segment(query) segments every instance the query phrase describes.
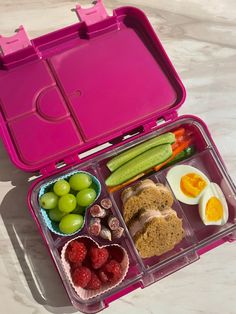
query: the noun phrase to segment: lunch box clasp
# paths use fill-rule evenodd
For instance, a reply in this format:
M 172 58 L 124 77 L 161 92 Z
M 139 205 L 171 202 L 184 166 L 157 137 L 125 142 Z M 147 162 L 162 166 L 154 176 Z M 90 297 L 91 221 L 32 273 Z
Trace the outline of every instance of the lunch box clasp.
M 109 17 L 104 6 L 102 0 L 98 0 L 94 6 L 90 8 L 82 8 L 79 4 L 77 5 L 75 10 L 80 20 L 85 22 L 87 25 L 88 26 L 101 21 Z

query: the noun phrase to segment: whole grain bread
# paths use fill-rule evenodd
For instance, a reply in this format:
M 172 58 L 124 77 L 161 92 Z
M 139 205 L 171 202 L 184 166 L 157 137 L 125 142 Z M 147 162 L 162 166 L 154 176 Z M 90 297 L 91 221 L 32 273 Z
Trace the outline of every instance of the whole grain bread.
M 143 228 L 134 235 L 133 238 L 135 245 L 139 253 L 142 258 L 146 258 L 154 256 L 159 256 L 171 250 L 183 239 L 184 235 L 184 231 L 182 225 L 182 220 L 179 218 L 174 210 L 170 208 L 166 208 L 162 213 L 161 211 L 159 216 L 148 220 L 145 224 Z M 143 212 L 142 215 L 146 215 Z M 143 219 L 140 216 L 139 219 Z
M 162 184 L 155 184 L 152 180 L 146 179 L 133 186 L 128 188 L 123 191 L 121 197 L 123 204 L 123 216 L 126 224 L 128 225 L 133 218 L 137 215 L 139 211 L 143 209 L 148 210 L 148 209 L 163 210 L 166 206 L 171 207 L 173 203 L 173 196 L 169 189 Z

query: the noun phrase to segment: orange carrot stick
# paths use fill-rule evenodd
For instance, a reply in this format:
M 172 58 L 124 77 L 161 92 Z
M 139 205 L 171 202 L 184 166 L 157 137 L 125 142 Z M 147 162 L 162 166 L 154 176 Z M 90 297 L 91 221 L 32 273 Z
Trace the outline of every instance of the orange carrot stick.
M 186 135 L 185 131 L 186 132 L 187 131 L 183 128 L 179 128 L 181 129 L 178 129 L 172 132 L 175 136 L 175 141 L 172 145 L 172 150 L 174 150 L 179 146 L 179 142 L 181 142 L 185 139 Z
M 180 145 L 186 141 L 187 141 L 191 138 L 187 135 L 183 135 L 183 136 L 178 137 L 176 141 L 171 145 L 172 147 L 172 151 L 173 151 L 179 147 Z
M 180 143 L 176 142 L 171 145 L 172 149 L 173 152 L 178 146 L 179 148 L 179 144 Z
M 158 171 L 164 166 L 175 158 L 176 156 L 177 155 L 185 149 L 189 147 L 192 142 L 192 139 L 190 138 L 186 140 L 179 145 L 173 152 L 172 156 L 164 162 L 154 167 L 154 170 L 157 171 Z
M 184 135 L 186 130 L 184 128 L 180 128 L 178 129 L 174 130 L 176 131 L 170 132 L 174 134 L 176 138 L 177 138 Z
M 178 130 L 178 136 L 177 136 L 175 141 L 172 145 L 172 151 L 173 151 L 184 142 L 188 140 L 192 137 L 192 132 L 186 131 L 186 129 L 184 134 L 183 135 L 182 130 Z

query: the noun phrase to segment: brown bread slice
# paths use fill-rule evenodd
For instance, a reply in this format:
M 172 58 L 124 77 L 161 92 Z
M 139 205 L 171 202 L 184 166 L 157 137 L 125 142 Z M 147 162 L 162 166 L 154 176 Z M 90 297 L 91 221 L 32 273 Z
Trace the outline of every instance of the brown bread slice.
M 184 235 L 184 231 L 182 225 L 182 219 L 178 218 L 176 213 L 172 208 L 167 209 L 160 215 L 151 219 L 148 219 L 143 228 L 134 235 L 133 238 L 136 247 L 139 253 L 142 258 L 146 258 L 154 256 L 159 256 L 171 250 L 183 239 Z M 143 219 L 140 216 L 139 219 Z
M 166 206 L 171 207 L 173 203 L 173 196 L 171 192 L 170 192 L 168 188 L 161 184 L 156 184 L 152 181 L 147 179 L 138 183 L 138 184 L 134 186 L 124 190 L 121 196 L 123 203 L 123 214 L 125 222 L 128 225 L 133 217 L 142 209 L 148 210 L 151 209 L 159 210 L 163 210 Z

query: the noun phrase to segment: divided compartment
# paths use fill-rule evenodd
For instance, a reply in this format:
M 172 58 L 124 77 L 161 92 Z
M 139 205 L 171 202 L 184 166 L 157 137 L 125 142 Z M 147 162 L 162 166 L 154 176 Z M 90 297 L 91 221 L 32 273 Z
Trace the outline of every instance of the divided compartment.
M 121 138 L 122 144 L 110 151 L 104 154 L 102 154 L 96 158 L 96 167 L 105 185 L 105 179 L 109 176 L 110 172 L 106 164 L 110 159 L 118 155 L 124 151 L 160 135 L 183 127 L 189 132 L 193 134 L 193 143 L 190 145 L 194 145 L 196 152 L 194 155 L 198 152 L 202 152 L 203 151 L 212 145 L 210 140 L 204 129 L 204 128 L 201 124 L 201 120 L 197 119 L 193 117 L 189 118 L 183 117 L 184 118 L 179 118 L 174 122 L 168 122 L 163 125 L 159 124 L 159 120 L 157 120 L 156 125 L 148 132 L 142 135 L 140 134 L 137 138 L 135 133 L 133 140 L 131 136 Z M 159 173 L 163 170 L 161 170 L 157 173 Z
M 180 202 L 181 207 L 187 218 L 191 226 L 194 231 L 197 241 L 198 246 L 201 246 L 213 240 L 218 240 L 216 239 L 221 238 L 227 233 L 228 235 L 230 228 L 235 229 L 236 219 L 236 201 L 235 194 L 231 185 L 227 174 L 223 168 L 221 161 L 217 155 L 213 147 L 212 147 L 196 154 L 188 159 L 183 161 L 177 164 L 188 165 L 196 168 L 205 174 L 208 178 L 210 182 L 217 183 L 220 187 L 224 195 L 228 205 L 229 217 L 227 223 L 221 226 L 213 225 L 205 226 L 200 217 L 198 209 L 198 205 L 188 205 Z M 162 171 L 162 175 L 165 176 L 171 167 L 170 167 Z
M 57 222 L 52 221 L 49 216 L 49 210 L 46 210 L 42 208 L 40 210 L 44 220 L 47 226 L 53 233 L 58 235 L 60 236 L 71 236 L 78 233 L 79 231 L 83 229 L 83 228 L 86 223 L 87 219 L 86 220 L 87 215 L 85 213 L 85 218 L 83 224 L 79 230 L 68 234 L 68 235 L 63 234 L 60 230 L 59 225 L 59 223 Z M 59 177 L 49 181 L 41 186 L 39 192 L 38 196 L 39 198 L 48 192 L 52 192 L 52 186 L 60 179 L 68 180 L 70 176 L 71 176 L 78 173 L 78 170 L 74 170 L 64 174 Z M 100 195 L 101 191 L 101 186 L 99 180 L 97 180 L 96 176 L 92 175 L 90 171 L 92 182 L 92 183 L 90 187 L 94 189 L 97 195 L 95 201 L 92 203 L 96 202 Z M 88 173 L 88 171 L 85 171 L 79 170 L 79 173 Z M 68 193 L 73 193 L 71 194 L 76 195 L 75 191 L 70 192 Z M 75 212 L 70 212 L 73 213 Z
M 150 271 L 154 271 L 162 267 L 162 265 L 172 261 L 187 254 L 189 252 L 193 253 L 195 248 L 196 243 L 196 239 L 194 231 L 189 223 L 187 218 L 180 205 L 177 199 L 174 196 L 174 202 L 171 208 L 176 211 L 178 218 L 182 219 L 182 223 L 185 234 L 181 242 L 177 244 L 174 248 L 166 253 L 159 256 L 154 256 L 150 258 L 146 258 L 142 260 L 144 265 L 145 269 Z M 154 183 L 160 183 L 166 186 L 169 186 L 165 178 L 161 172 L 159 173 L 144 177 L 147 179 L 151 179 Z M 119 191 L 114 192 L 112 196 L 117 205 L 122 213 L 122 207 L 121 194 L 124 188 Z M 129 186 L 132 186 L 138 182 L 136 182 Z M 139 255 L 138 251 L 136 250 L 138 255 Z
M 59 272 L 63 283 L 73 305 L 82 312 L 97 312 L 105 307 L 113 299 L 114 295 L 118 294 L 122 291 L 130 291 L 135 288 L 141 286 L 141 282 L 143 270 L 143 266 L 140 258 L 136 256 L 136 253 L 131 240 L 125 229 L 122 238 L 111 241 L 102 239 L 101 237 L 92 236 L 88 234 L 87 230 L 90 218 L 89 210 L 86 210 L 84 227 L 77 233 L 71 236 L 61 236 L 56 234 L 49 230 L 42 215 L 38 202 L 38 197 L 41 187 L 50 182 L 76 171 L 86 171 L 93 175 L 102 183 L 96 170 L 90 161 L 80 166 L 76 166 L 53 176 L 42 180 L 38 180 L 29 196 L 30 198 L 32 214 L 48 247 L 49 251 L 57 269 Z M 60 255 L 63 247 L 67 242 L 79 236 L 89 236 L 100 246 L 105 246 L 111 244 L 117 244 L 123 247 L 127 252 L 129 260 L 129 267 L 126 276 L 122 282 L 117 286 L 108 291 L 88 300 L 81 299 L 76 293 L 70 283 L 64 271 L 62 264 Z M 106 192 L 103 185 L 102 186 L 101 195 L 94 204 L 100 204 L 102 199 L 109 196 Z M 113 204 L 111 211 L 119 220 L 121 226 L 125 228 L 123 221 L 117 214 L 115 205 Z

